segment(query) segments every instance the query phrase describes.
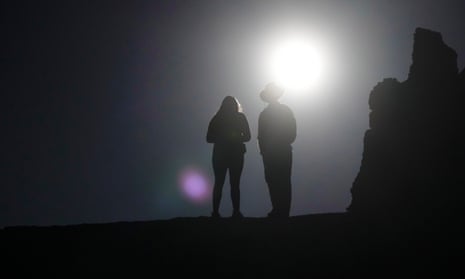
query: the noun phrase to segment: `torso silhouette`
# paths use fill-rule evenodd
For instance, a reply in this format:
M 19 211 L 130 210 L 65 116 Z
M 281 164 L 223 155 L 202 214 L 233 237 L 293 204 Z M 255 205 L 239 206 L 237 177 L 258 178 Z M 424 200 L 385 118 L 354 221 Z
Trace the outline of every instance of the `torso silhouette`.
M 258 137 L 260 150 L 262 154 L 272 153 L 282 151 L 291 151 L 291 145 L 294 141 L 296 137 L 296 122 L 292 111 L 286 105 L 278 103 L 274 103 L 267 106 L 261 113 L 259 117 Z
M 214 116 L 209 125 L 207 135 L 207 142 L 214 143 L 214 148 L 213 153 L 216 154 L 220 153 L 223 154 L 243 154 L 246 150 L 244 142 L 250 140 L 250 134 L 246 117 L 241 113 L 235 113 L 233 114 L 224 114 L 220 115 L 218 114 Z

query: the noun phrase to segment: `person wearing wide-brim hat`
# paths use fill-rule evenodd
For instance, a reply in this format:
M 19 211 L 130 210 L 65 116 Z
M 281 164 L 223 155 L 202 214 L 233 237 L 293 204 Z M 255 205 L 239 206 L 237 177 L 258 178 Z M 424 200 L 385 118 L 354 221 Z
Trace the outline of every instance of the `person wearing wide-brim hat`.
M 296 137 L 296 121 L 292 110 L 287 106 L 279 102 L 280 97 L 284 94 L 284 90 L 275 84 L 270 82 L 260 94 L 260 98 L 269 105 L 260 113 L 258 127 L 258 142 L 264 165 L 265 179 L 267 183 L 271 200 L 272 210 L 268 213 L 268 217 L 289 217 L 291 204 L 291 180 L 292 158 L 292 144 Z
M 268 83 L 265 88 L 260 94 L 260 98 L 264 101 L 268 103 L 270 103 L 277 102 L 279 98 L 283 95 L 284 91 L 284 89 L 278 86 L 274 83 Z

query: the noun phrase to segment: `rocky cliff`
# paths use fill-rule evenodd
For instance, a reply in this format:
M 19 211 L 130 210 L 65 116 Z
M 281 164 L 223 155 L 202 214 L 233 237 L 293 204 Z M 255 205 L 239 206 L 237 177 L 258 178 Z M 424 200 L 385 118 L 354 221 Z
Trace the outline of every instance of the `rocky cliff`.
M 374 87 L 369 98 L 369 106 L 371 110 L 369 117 L 369 127 L 364 138 L 364 149 L 360 170 L 352 186 L 352 201 L 348 209 L 351 213 L 385 219 L 410 221 L 416 219 L 423 221 L 427 219 L 446 220 L 442 217 L 464 213 L 465 191 L 465 70 L 459 74 L 457 63 L 457 53 L 444 43 L 440 33 L 420 28 L 416 28 L 414 35 L 414 42 L 412 58 L 408 79 L 402 82 L 392 78 L 385 79 Z

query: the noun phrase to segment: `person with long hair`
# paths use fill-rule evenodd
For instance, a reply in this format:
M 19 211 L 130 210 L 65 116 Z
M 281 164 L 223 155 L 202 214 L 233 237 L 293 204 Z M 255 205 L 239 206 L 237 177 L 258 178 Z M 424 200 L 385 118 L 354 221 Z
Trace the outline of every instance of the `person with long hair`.
M 250 141 L 251 136 L 248 122 L 244 113 L 242 113 L 241 107 L 237 99 L 231 96 L 226 96 L 223 100 L 218 112 L 214 115 L 209 124 L 206 139 L 208 143 L 214 143 L 213 149 L 212 162 L 215 180 L 212 198 L 213 211 L 211 217 L 216 218 L 221 217 L 219 210 L 223 187 L 228 170 L 229 172 L 230 187 L 233 210 L 232 217 L 237 218 L 243 217 L 240 208 L 240 180 L 244 163 L 244 156 L 246 149 L 244 142 Z

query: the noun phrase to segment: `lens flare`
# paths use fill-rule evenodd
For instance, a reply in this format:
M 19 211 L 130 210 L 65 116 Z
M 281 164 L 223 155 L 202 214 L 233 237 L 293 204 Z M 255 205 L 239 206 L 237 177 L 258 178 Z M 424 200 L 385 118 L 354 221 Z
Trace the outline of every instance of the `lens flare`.
M 195 203 L 203 203 L 208 200 L 211 194 L 211 187 L 209 182 L 205 175 L 199 170 L 194 168 L 188 168 L 181 172 L 180 177 L 180 184 L 181 190 L 184 196 L 189 200 Z

